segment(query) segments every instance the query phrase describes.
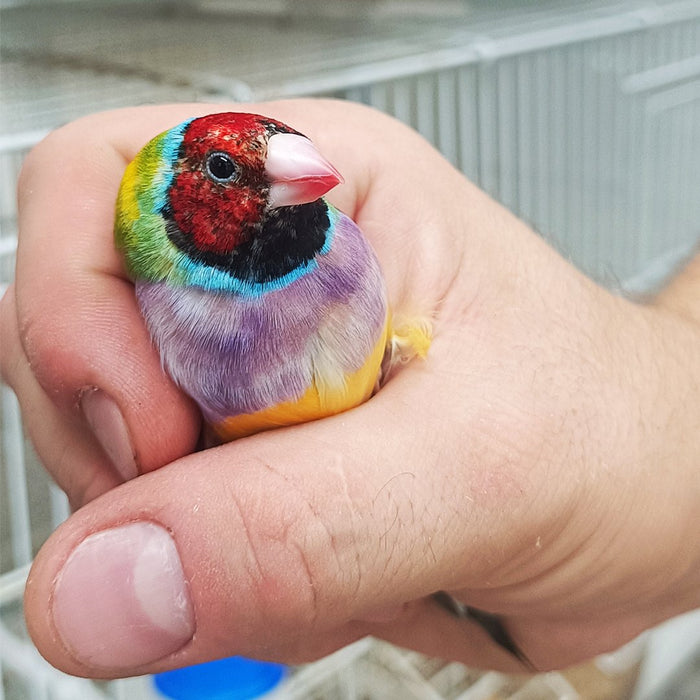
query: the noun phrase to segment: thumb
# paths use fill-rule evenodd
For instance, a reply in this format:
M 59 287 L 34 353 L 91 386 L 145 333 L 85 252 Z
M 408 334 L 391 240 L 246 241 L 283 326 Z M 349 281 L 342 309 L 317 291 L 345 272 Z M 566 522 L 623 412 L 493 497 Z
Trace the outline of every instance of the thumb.
M 439 528 L 446 489 L 418 419 L 411 425 L 409 417 L 423 369 L 406 371 L 369 403 L 349 413 L 312 424 L 261 435 L 187 457 L 115 488 L 79 510 L 49 539 L 37 557 L 27 585 L 25 606 L 29 629 L 37 646 L 51 663 L 73 674 L 102 677 L 151 672 L 231 654 L 288 661 L 320 656 L 366 633 L 369 627 L 358 621 L 378 618 L 376 613 L 418 598 L 454 582 L 449 539 Z

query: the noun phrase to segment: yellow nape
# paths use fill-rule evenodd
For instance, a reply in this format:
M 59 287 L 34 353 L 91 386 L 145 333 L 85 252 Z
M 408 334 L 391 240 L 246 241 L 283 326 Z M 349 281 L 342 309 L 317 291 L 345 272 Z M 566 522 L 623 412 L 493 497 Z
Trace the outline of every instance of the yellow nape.
M 128 165 L 123 176 L 118 195 L 117 206 L 118 226 L 121 227 L 121 235 L 123 236 L 125 231 L 130 231 L 132 223 L 139 218 L 140 212 L 136 192 L 139 176 L 137 158 Z
M 376 387 L 387 343 L 387 331 L 386 327 L 363 367 L 346 377 L 344 385 L 335 387 L 321 386 L 322 378 L 317 378 L 302 396 L 296 401 L 290 401 L 250 414 L 243 414 L 229 418 L 211 427 L 221 441 L 229 441 L 274 428 L 308 422 L 340 413 L 356 406 L 369 399 Z

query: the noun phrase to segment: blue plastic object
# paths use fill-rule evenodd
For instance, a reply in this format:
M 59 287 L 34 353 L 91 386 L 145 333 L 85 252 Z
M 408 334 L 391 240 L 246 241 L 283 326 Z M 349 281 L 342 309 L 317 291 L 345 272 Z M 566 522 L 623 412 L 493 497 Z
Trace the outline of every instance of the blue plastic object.
M 232 657 L 156 674 L 153 679 L 156 688 L 163 695 L 174 700 L 249 700 L 260 697 L 275 687 L 284 677 L 286 669 L 284 665 L 248 659 L 243 657 Z

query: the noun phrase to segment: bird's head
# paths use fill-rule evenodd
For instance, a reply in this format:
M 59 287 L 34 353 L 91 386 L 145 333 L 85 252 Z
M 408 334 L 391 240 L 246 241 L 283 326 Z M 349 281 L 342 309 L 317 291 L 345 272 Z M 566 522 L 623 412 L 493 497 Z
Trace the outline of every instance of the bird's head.
M 273 228 L 267 222 L 280 218 L 282 210 L 314 202 L 343 180 L 340 174 L 318 151 L 309 139 L 281 122 L 263 116 L 243 113 L 221 113 L 190 120 L 157 136 L 142 149 L 126 170 L 119 193 L 115 229 L 116 244 L 124 254 L 128 270 L 133 278 L 150 280 L 175 279 L 185 269 L 193 270 L 197 265 L 226 269 L 230 265 L 242 267 L 245 279 L 245 251 L 261 248 L 254 241 Z

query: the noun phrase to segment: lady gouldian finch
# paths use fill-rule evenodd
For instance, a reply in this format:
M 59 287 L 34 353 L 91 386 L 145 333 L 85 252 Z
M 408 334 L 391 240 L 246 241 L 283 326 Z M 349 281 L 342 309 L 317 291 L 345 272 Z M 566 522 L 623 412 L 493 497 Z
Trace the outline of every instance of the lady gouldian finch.
M 353 221 L 322 198 L 325 193 L 343 181 L 338 171 L 323 157 L 308 138 L 279 121 L 255 114 L 222 113 L 189 120 L 155 137 L 137 155 L 125 172 L 118 196 L 114 237 L 134 284 L 139 305 L 167 373 L 199 406 L 205 419 L 220 440 L 226 441 L 271 428 L 313 420 L 352 408 L 369 398 L 376 386 L 388 353 L 425 355 L 430 342 L 429 324 L 419 322 L 392 329 L 382 271 L 368 242 Z

